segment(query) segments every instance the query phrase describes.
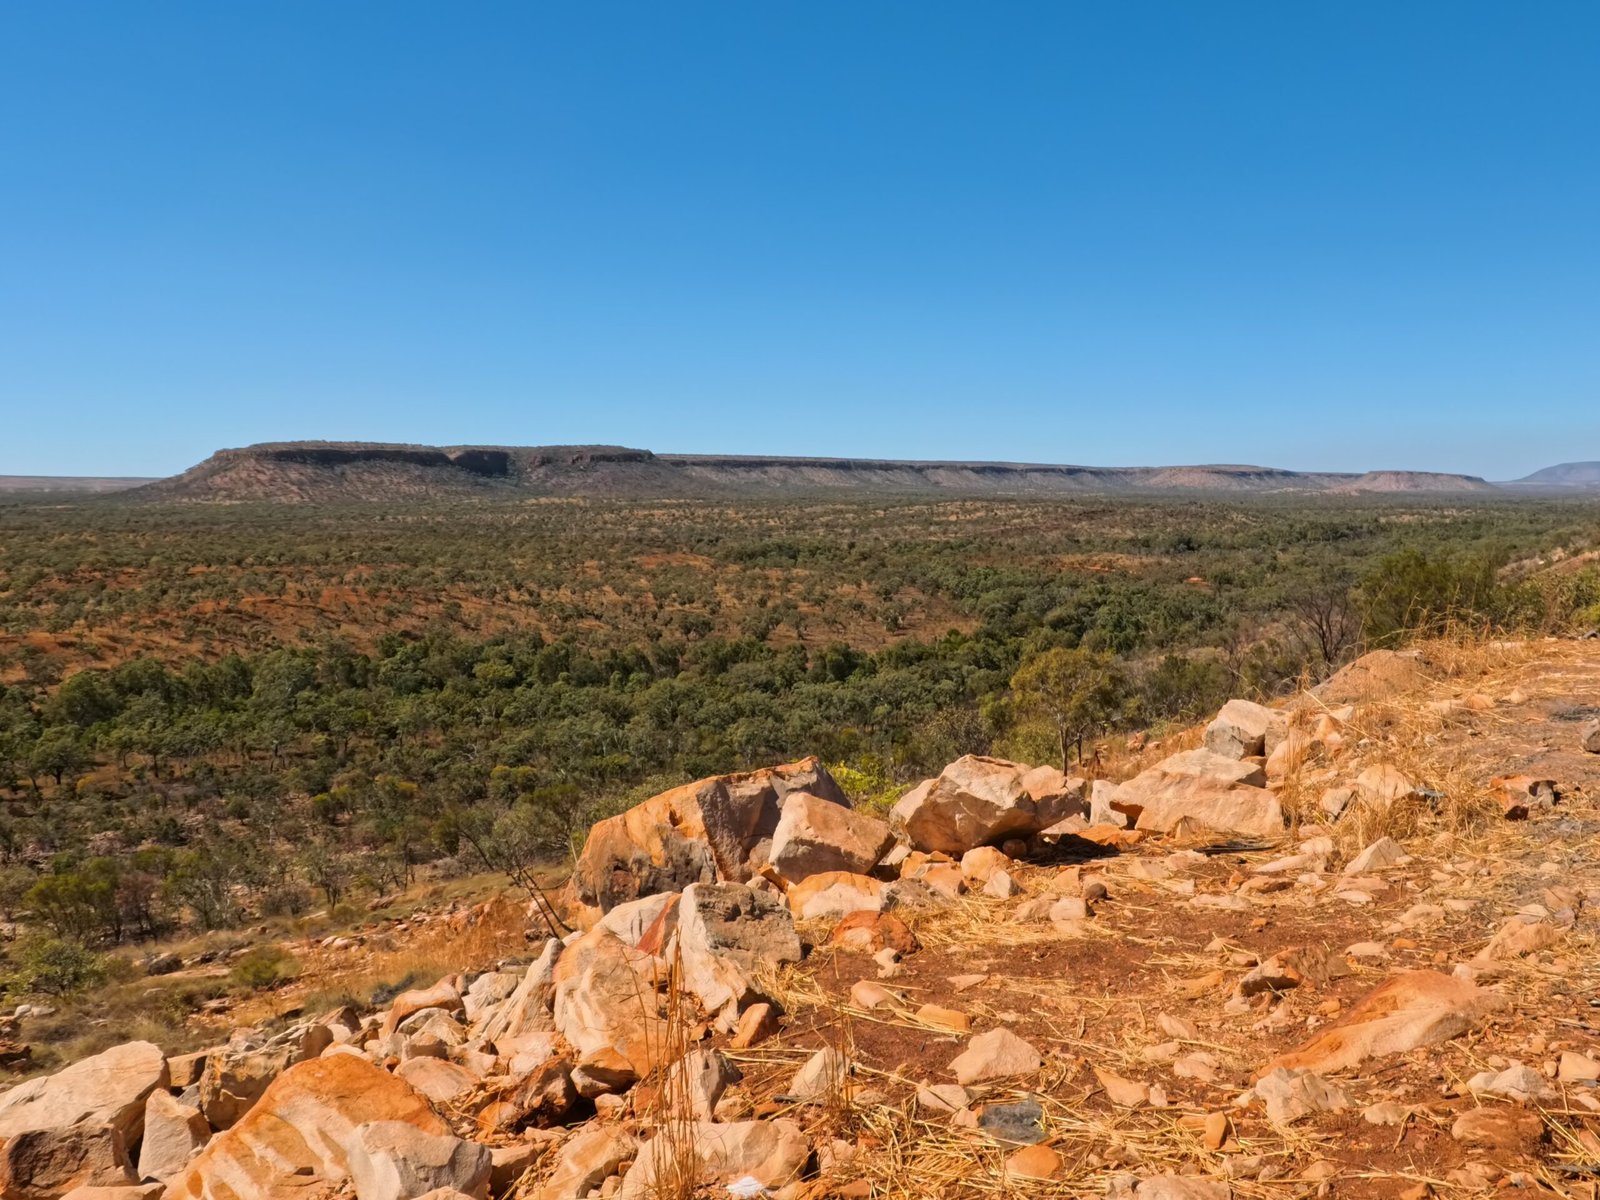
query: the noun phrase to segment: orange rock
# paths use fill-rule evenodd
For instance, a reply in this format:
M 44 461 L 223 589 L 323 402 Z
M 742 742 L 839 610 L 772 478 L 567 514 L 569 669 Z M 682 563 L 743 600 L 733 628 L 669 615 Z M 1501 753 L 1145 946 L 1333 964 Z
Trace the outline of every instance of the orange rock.
M 745 883 L 762 863 L 753 861 L 758 847 L 768 844 L 777 828 L 785 798 L 800 791 L 848 807 L 849 801 L 815 756 L 756 771 L 710 777 L 661 793 L 618 815 L 593 825 L 572 875 L 567 897 L 571 909 L 588 925 L 615 905 L 657 892 L 676 891 L 708 879 Z
M 891 947 L 903 956 L 920 950 L 920 944 L 914 934 L 901 918 L 891 913 L 867 910 L 848 914 L 837 924 L 829 937 L 829 944 L 877 952 Z
M 765 1002 L 754 1003 L 742 1013 L 730 1043 L 732 1049 L 748 1049 L 775 1035 L 779 1030 L 779 1021 L 777 1009 L 773 1004 Z
M 404 1124 L 429 1137 L 449 1137 L 452 1131 L 420 1093 L 396 1077 L 354 1055 L 342 1054 L 308 1061 L 289 1068 L 273 1082 L 249 1112 L 229 1130 L 215 1137 L 168 1187 L 168 1200 L 266 1200 L 287 1178 L 336 1181 L 348 1176 L 348 1151 L 357 1127 L 374 1121 Z
M 915 1019 L 924 1024 L 948 1030 L 952 1032 L 963 1033 L 970 1031 L 971 1025 L 970 1017 L 964 1013 L 932 1004 L 923 1004 L 915 1014 Z
M 1007 1175 L 1025 1179 L 1052 1180 L 1059 1178 L 1064 1168 L 1064 1161 L 1060 1153 L 1042 1143 L 1025 1147 L 1015 1152 L 1006 1160 L 1005 1169 Z
M 1415 971 L 1398 975 L 1367 994 L 1342 1021 L 1327 1028 L 1298 1049 L 1271 1060 L 1257 1075 L 1257 1079 L 1279 1068 L 1304 1069 L 1322 1073 L 1354 1067 L 1369 1057 L 1400 1053 L 1460 1036 L 1504 1003 L 1501 998 L 1466 981 L 1431 971 Z

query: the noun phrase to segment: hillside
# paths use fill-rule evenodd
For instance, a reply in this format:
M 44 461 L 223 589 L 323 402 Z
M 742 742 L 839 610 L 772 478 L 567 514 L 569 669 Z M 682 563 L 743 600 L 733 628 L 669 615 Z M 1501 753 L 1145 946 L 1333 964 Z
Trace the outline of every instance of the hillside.
M 772 456 L 676 455 L 613 446 L 435 447 L 373 443 L 295 442 L 223 450 L 180 475 L 145 486 L 132 494 L 140 499 L 215 502 L 369 502 L 482 497 L 563 496 L 634 498 L 721 497 L 854 492 L 866 494 L 942 494 L 981 496 L 1164 492 L 1271 493 L 1468 493 L 1493 491 L 1492 485 L 1472 476 L 1421 472 L 1313 473 L 1240 465 L 1105 468 L 1054 464 L 914 461 Z
M 134 1016 L 95 997 L 15 1010 L 13 1056 L 50 1036 L 78 1036 L 95 1004 L 105 1011 L 92 1060 L 0 1093 L 0 1129 L 13 1178 L 44 1178 L 37 1161 L 91 1161 L 72 1182 L 165 1184 L 167 1196 L 234 1198 L 431 1195 L 443 1200 L 654 1200 L 731 1194 L 808 1200 L 1106 1196 L 1115 1200 L 1272 1200 L 1277 1197 L 1588 1196 L 1547 1185 L 1600 1169 L 1600 1031 L 1593 1022 L 1596 789 L 1600 784 L 1600 647 L 1545 640 L 1425 646 L 1366 658 L 1278 711 L 1233 701 L 1208 725 L 1147 744 L 1096 782 L 993 758 L 963 756 L 883 810 L 855 803 L 816 759 L 699 780 L 594 826 L 564 890 L 390 895 L 336 925 L 325 912 L 263 945 L 176 944 L 114 994 L 144 993 Z M 203 1010 L 186 1012 L 171 997 L 209 994 Z M 165 1006 L 167 1027 L 136 1016 Z

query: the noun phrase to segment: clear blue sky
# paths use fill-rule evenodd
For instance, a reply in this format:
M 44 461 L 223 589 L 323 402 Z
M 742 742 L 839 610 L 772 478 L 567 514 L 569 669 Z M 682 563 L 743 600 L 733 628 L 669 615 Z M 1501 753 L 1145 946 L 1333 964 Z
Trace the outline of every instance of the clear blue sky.
M 1240 461 L 1306 468 L 1419 467 L 1511 476 L 1554 461 L 1600 457 L 1600 4 L 1542 3 L 873 3 L 469 3 L 55 3 L 0 5 L 0 473 L 174 472 L 222 445 L 312 437 L 452 443 L 613 442 L 664 450 L 1003 459 L 1111 464 Z

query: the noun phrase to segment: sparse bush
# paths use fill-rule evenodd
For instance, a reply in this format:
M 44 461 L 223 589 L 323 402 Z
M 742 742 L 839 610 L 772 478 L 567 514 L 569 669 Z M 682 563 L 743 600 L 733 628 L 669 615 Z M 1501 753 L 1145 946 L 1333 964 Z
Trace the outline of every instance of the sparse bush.
M 235 988 L 245 991 L 260 991 L 280 986 L 297 976 L 299 968 L 298 960 L 280 947 L 267 945 L 254 948 L 246 952 L 235 961 L 229 973 L 229 979 Z

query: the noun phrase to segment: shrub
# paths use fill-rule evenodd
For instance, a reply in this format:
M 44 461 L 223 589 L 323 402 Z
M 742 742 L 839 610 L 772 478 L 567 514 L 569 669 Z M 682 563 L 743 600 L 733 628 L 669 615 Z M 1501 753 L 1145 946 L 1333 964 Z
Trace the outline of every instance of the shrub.
M 74 995 L 102 983 L 107 975 L 102 959 L 76 942 L 49 936 L 37 936 L 21 940 L 11 952 L 11 969 L 0 978 L 9 994 L 40 994 L 58 997 Z

